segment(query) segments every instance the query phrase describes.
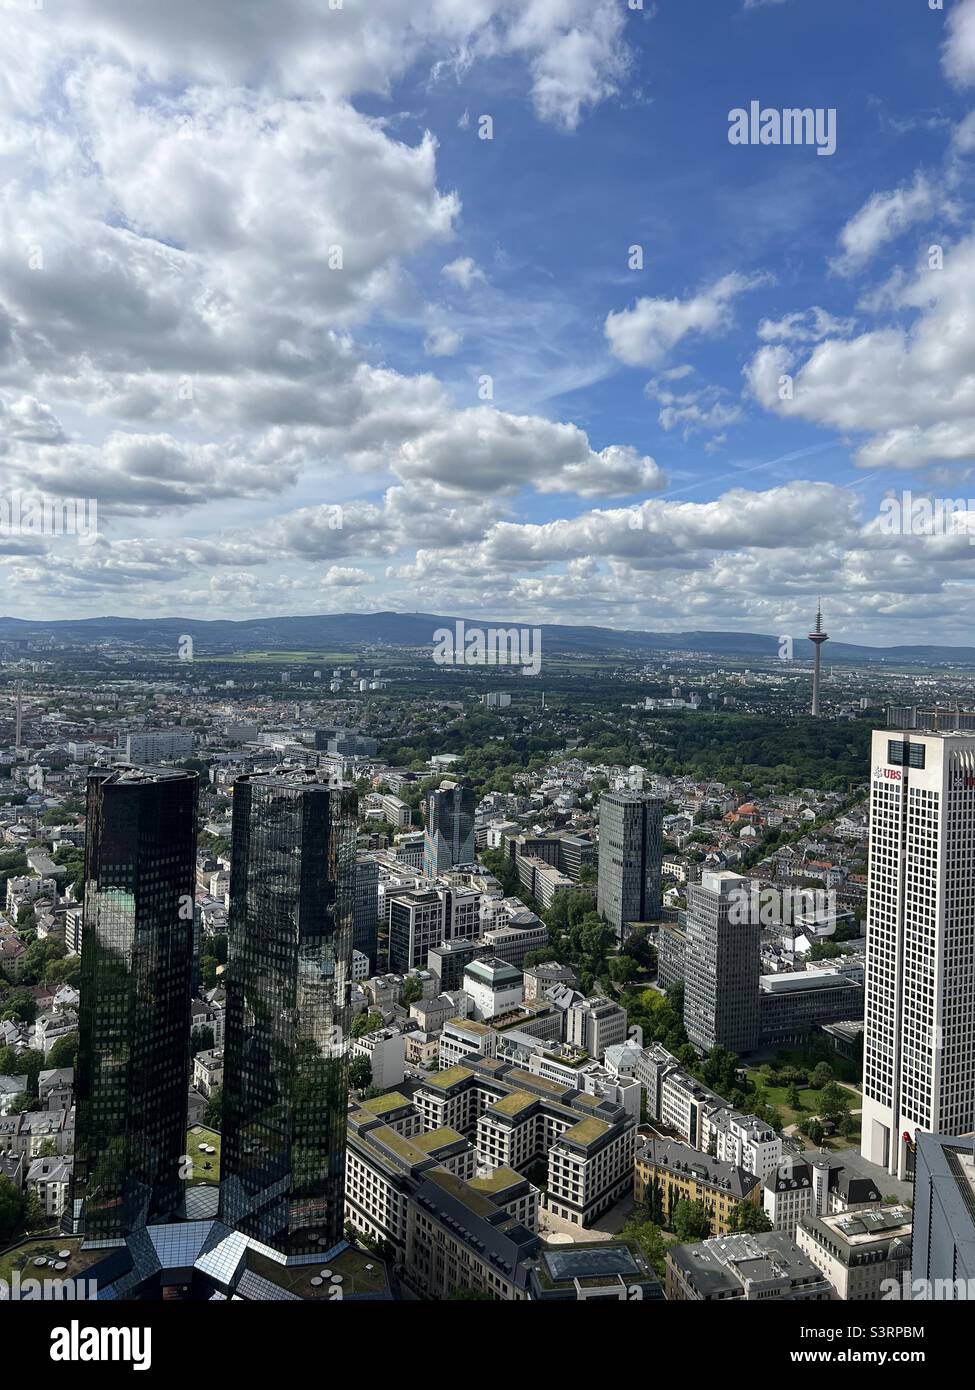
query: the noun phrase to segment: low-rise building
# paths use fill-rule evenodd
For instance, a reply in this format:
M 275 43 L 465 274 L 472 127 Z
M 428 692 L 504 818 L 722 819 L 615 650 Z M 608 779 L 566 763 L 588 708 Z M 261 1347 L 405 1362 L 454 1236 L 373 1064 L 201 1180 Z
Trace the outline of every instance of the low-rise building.
M 892 1282 L 907 1298 L 911 1266 L 913 1217 L 909 1208 L 899 1205 L 862 1209 L 829 1216 L 804 1215 L 799 1221 L 795 1242 L 829 1281 L 838 1299 L 854 1301 L 875 1301 L 890 1296 Z
M 667 1253 L 666 1296 L 670 1301 L 722 1301 L 733 1300 L 756 1301 L 828 1301 L 832 1295 L 832 1286 L 808 1256 L 801 1251 L 795 1242 L 780 1232 L 740 1234 L 709 1239 L 701 1243 L 670 1246 Z
M 729 1234 L 732 1213 L 738 1205 L 746 1202 L 758 1207 L 762 1190 L 759 1179 L 738 1166 L 724 1162 L 676 1140 L 660 1139 L 641 1139 L 636 1146 L 634 1165 L 634 1198 L 637 1204 L 646 1204 L 660 1224 L 669 1226 L 677 1203 L 682 1200 L 703 1203 L 710 1215 L 712 1237 Z

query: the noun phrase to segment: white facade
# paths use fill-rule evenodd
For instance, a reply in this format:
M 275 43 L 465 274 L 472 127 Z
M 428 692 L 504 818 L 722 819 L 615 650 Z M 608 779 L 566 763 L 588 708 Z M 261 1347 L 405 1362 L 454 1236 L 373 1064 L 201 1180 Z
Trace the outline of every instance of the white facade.
M 910 1149 L 917 1131 L 962 1135 L 975 1129 L 975 734 L 921 734 L 905 731 L 873 732 L 867 915 L 862 1152 L 866 1158 L 902 1179 L 908 1176 Z
M 382 1090 L 401 1085 L 405 1078 L 405 1047 L 403 1035 L 390 1029 L 378 1029 L 353 1041 L 351 1050 L 353 1055 L 363 1055 L 369 1058 L 372 1068 L 372 1085 Z

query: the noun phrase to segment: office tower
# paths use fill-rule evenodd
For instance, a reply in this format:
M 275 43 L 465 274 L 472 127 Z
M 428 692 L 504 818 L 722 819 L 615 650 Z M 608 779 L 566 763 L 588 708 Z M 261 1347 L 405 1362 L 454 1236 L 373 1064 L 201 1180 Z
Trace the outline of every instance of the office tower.
M 194 914 L 197 784 L 195 772 L 126 769 L 93 772 L 88 779 L 85 906 L 81 961 L 79 1032 L 76 1085 L 77 1129 L 70 1226 L 94 1241 L 120 1242 L 139 1227 L 175 1217 L 183 1194 L 180 1157 L 185 1154 Z
M 379 865 L 375 857 L 365 853 L 357 853 L 356 858 L 354 925 L 353 934 L 353 947 L 369 958 L 371 974 L 378 969 L 379 876 Z
M 473 863 L 475 859 L 474 824 L 475 801 L 473 788 L 450 781 L 442 781 L 440 789 L 429 792 L 427 806 L 427 821 L 424 838 L 424 875 L 435 878 L 457 864 Z
M 228 954 L 221 1199 L 223 1221 L 288 1258 L 324 1251 L 342 1236 L 345 1121 L 348 1099 L 346 1041 L 355 893 L 357 800 L 354 792 L 329 786 L 315 769 L 243 775 L 234 784 Z
M 808 634 L 808 638 L 814 645 L 814 665 L 813 688 L 811 711 L 812 716 L 819 716 L 820 712 L 821 647 L 829 640 L 828 635 L 822 628 L 821 604 L 817 611 L 816 625 L 814 631 Z
M 914 1296 L 942 1300 L 975 1300 L 975 1137 L 947 1138 L 942 1135 L 921 1134 L 917 1136 L 915 1169 L 912 1279 L 915 1283 Z
M 701 885 L 689 885 L 686 930 L 684 1021 L 689 1041 L 704 1054 L 719 1045 L 739 1055 L 755 1050 L 759 1041 L 760 916 L 746 877 L 726 871 L 702 873 Z
M 975 1130 L 975 734 L 960 732 L 918 734 L 886 730 L 873 732 L 868 881 L 862 1149 L 864 1156 L 903 1179 L 912 1170 L 914 1137 L 919 1130 L 954 1136 Z
M 475 890 L 438 885 L 429 889 L 403 889 L 387 894 L 389 913 L 389 969 L 398 973 L 427 968 L 429 949 L 444 942 L 477 939 L 481 933 L 480 894 Z
M 600 824 L 598 870 L 597 906 L 615 932 L 620 944 L 627 938 L 629 924 L 658 920 L 662 910 L 663 801 L 638 792 L 604 793 L 600 800 Z

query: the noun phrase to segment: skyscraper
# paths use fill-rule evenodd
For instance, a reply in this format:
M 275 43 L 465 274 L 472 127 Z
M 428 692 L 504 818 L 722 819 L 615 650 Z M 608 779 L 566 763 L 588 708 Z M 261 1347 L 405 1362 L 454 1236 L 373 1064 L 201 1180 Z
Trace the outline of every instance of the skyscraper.
M 728 871 L 702 873 L 701 885 L 689 885 L 686 931 L 684 1021 L 689 1041 L 705 1055 L 716 1045 L 740 1055 L 757 1049 L 759 1038 L 760 916 L 753 906 L 748 878 Z
M 473 788 L 450 781 L 442 781 L 440 789 L 429 792 L 427 804 L 427 821 L 424 837 L 424 875 L 435 878 L 457 864 L 470 863 L 475 860 L 474 825 L 475 801 Z
M 823 630 L 821 604 L 817 609 L 816 625 L 814 630 L 808 634 L 808 638 L 814 645 L 814 668 L 812 702 L 810 711 L 812 716 L 819 716 L 820 710 L 821 647 L 829 640 L 828 634 Z
M 197 775 L 183 771 L 122 769 L 95 772 L 88 779 L 86 873 L 76 1086 L 77 1128 L 70 1225 L 82 1229 L 90 1241 L 118 1241 L 145 1224 L 170 1219 L 177 1213 L 183 1193 L 181 1158 L 185 1151 L 189 1074 L 190 986 L 193 948 Z
M 975 1131 L 975 734 L 960 732 L 918 734 L 886 730 L 873 732 L 868 882 L 862 1149 L 864 1156 L 903 1179 L 912 1169 L 915 1134 L 920 1130 L 951 1136 Z
M 228 953 L 221 1209 L 224 1221 L 288 1258 L 323 1251 L 342 1237 L 345 1125 L 348 1100 L 346 1042 L 354 909 L 357 806 L 355 793 L 328 785 L 314 769 L 238 777 L 234 790 Z
M 374 856 L 359 852 L 356 857 L 355 898 L 353 948 L 369 957 L 371 973 L 378 969 L 379 878 L 379 863 Z
M 597 907 L 615 931 L 619 942 L 625 940 L 629 923 L 652 921 L 660 917 L 662 909 L 663 802 L 639 792 L 604 793 L 600 800 L 600 822 L 597 899 Z

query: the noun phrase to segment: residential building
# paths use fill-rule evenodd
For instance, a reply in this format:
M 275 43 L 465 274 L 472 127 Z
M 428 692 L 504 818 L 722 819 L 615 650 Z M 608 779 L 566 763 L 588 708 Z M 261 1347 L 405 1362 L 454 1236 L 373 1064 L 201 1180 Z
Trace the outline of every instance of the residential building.
M 194 737 L 191 731 L 177 728 L 172 729 L 150 730 L 127 734 L 125 745 L 125 763 L 136 766 L 143 766 L 163 762 L 174 762 L 184 760 L 192 756 L 194 744 Z
M 405 1078 L 405 1049 L 404 1036 L 398 1029 L 382 1028 L 355 1038 L 351 1044 L 352 1056 L 364 1056 L 369 1059 L 372 1070 L 372 1085 L 382 1090 L 401 1085 Z
M 634 1158 L 634 1200 L 638 1205 L 647 1204 L 658 1223 L 669 1226 L 677 1203 L 682 1200 L 702 1202 L 709 1212 L 712 1236 L 729 1234 L 732 1213 L 741 1202 L 759 1206 L 763 1185 L 756 1176 L 733 1164 L 724 1162 L 676 1140 L 668 1139 L 639 1139 Z
M 800 1219 L 807 1215 L 832 1215 L 880 1203 L 883 1197 L 873 1178 L 854 1169 L 842 1157 L 824 1154 L 806 1154 L 801 1158 L 785 1153 L 775 1170 L 764 1180 L 763 1207 L 774 1228 L 794 1237 Z

